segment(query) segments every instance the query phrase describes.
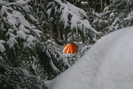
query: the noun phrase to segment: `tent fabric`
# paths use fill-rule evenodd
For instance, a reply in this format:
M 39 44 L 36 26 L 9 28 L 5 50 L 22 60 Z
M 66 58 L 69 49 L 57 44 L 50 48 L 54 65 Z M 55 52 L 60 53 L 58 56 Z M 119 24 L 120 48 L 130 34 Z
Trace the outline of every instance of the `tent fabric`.
M 71 43 L 69 44 L 68 44 L 64 47 L 63 52 L 65 53 L 69 53 L 73 54 L 75 51 L 77 54 L 78 50 L 78 46 L 76 44 L 72 43 Z

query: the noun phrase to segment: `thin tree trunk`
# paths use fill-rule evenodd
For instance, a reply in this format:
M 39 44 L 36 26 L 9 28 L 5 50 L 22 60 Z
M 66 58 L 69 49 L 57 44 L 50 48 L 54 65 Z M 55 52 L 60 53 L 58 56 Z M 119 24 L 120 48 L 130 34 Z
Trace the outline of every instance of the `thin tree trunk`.
M 60 26 L 60 37 L 61 43 L 63 46 L 63 30 Z
M 67 32 L 68 31 L 64 30 L 65 38 L 65 43 L 67 43 Z
M 107 5 L 111 4 L 110 3 L 110 0 L 106 0 Z
M 52 35 L 54 35 L 54 39 L 57 44 L 58 42 L 57 37 L 58 39 L 57 27 L 55 23 L 53 25 L 54 28 L 53 29 L 54 34 Z
M 85 40 L 83 36 L 82 41 L 83 45 Z
M 101 11 L 102 13 L 103 6 L 103 2 L 104 1 L 100 0 L 101 6 Z
M 131 0 L 131 4 L 133 4 L 133 0 Z

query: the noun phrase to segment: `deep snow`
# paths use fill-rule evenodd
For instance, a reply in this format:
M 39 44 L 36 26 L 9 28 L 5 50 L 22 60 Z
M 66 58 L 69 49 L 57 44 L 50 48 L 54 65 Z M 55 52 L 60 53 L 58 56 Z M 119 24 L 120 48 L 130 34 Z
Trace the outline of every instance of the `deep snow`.
M 54 79 L 50 81 L 45 82 L 45 83 L 48 87 L 48 89 L 133 89 L 133 27 L 129 27 L 127 28 L 121 29 L 117 31 L 111 33 L 103 37 L 92 47 L 88 50 L 85 55 L 72 66 L 67 70 L 58 76 Z

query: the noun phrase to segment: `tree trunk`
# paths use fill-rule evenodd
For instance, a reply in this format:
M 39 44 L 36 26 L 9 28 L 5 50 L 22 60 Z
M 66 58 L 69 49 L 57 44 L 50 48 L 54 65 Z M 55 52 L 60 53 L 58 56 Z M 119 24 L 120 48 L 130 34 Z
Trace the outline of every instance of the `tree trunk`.
M 84 36 L 82 39 L 82 43 L 84 44 L 85 40 Z
M 60 44 L 63 45 L 64 41 L 63 43 L 63 30 L 60 26 L 60 40 L 61 40 Z
M 133 0 L 131 0 L 131 4 L 133 4 Z
M 56 43 L 58 43 L 57 37 L 58 39 L 57 27 L 55 23 L 53 25 L 53 33 L 54 31 L 53 37 Z
M 106 0 L 107 5 L 111 4 L 110 3 L 110 0 Z
M 67 43 L 67 32 L 68 31 L 64 30 L 65 38 L 65 43 Z
M 63 29 L 60 25 L 60 38 L 63 42 Z
M 101 11 L 102 13 L 103 6 L 103 2 L 104 1 L 100 0 L 101 6 Z

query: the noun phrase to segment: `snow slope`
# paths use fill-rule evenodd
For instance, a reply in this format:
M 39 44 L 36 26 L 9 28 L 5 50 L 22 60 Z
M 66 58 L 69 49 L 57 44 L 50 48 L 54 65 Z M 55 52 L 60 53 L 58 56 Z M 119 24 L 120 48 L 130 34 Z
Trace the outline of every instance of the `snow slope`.
M 71 67 L 67 70 L 51 81 L 45 82 L 48 87 L 48 89 L 133 89 L 133 27 L 129 27 L 111 33 L 103 37 L 92 47 L 91 48 L 86 54 Z

